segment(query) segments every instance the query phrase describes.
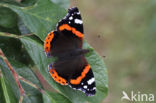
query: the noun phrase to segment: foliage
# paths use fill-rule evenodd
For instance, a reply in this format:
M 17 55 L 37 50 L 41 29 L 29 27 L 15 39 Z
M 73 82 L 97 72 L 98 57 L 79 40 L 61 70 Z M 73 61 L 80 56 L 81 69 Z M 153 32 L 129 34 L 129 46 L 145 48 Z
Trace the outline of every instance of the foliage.
M 16 103 L 21 100 L 25 103 L 84 103 L 87 101 L 93 103 L 102 101 L 106 97 L 108 89 L 108 81 L 107 72 L 106 68 L 102 59 L 86 41 L 84 41 L 83 48 L 90 49 L 91 51 L 85 55 L 93 70 L 95 76 L 97 88 L 97 94 L 92 97 L 86 97 L 82 92 L 73 90 L 67 86 L 62 86 L 55 82 L 51 77 L 48 72 L 48 64 L 54 61 L 54 58 L 47 58 L 44 53 L 43 42 L 48 32 L 55 29 L 56 23 L 62 18 L 66 15 L 67 11 L 65 9 L 70 5 L 68 0 L 38 0 L 29 0 L 24 2 L 19 0 L 2 0 L 0 3 L 0 47 L 6 56 L 1 55 L 0 62 L 0 102 L 12 103 Z M 7 58 L 13 68 L 18 74 L 18 78 L 22 87 L 25 91 L 24 96 L 20 94 L 19 89 L 14 77 L 10 71 L 11 70 L 8 66 L 5 60 Z M 50 84 L 51 88 L 55 89 L 56 91 L 51 92 L 44 88 L 44 84 L 36 75 L 39 71 L 46 81 Z

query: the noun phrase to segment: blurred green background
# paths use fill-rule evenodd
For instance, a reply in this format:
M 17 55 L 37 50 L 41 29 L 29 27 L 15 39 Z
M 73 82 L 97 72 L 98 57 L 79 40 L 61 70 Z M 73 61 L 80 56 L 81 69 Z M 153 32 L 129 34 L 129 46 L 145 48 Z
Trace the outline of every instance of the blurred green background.
M 102 56 L 106 64 L 108 69 L 109 83 L 109 94 L 103 102 L 106 103 L 121 103 L 122 91 L 126 91 L 129 95 L 132 90 L 137 93 L 139 91 L 144 94 L 145 93 L 151 93 L 156 94 L 156 0 L 81 0 L 77 1 L 71 0 L 72 3 L 71 6 L 75 5 L 79 7 L 84 22 L 85 34 L 86 39 L 91 46 L 93 46 L 98 53 Z M 125 99 L 122 103 L 128 103 Z M 149 103 L 147 102 L 136 102 L 139 103 Z

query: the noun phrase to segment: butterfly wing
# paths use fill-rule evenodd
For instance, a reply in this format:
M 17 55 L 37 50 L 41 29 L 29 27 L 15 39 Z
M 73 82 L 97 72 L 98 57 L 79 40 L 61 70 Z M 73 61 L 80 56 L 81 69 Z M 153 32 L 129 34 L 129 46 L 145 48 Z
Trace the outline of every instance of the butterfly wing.
M 78 36 L 83 37 L 84 30 L 83 29 L 83 23 L 80 12 L 77 7 L 73 7 L 73 8 L 68 9 L 68 12 L 66 16 L 60 21 L 59 22 L 57 25 L 58 25 L 57 28 L 58 31 L 61 31 L 67 29 L 65 30 L 69 30 L 69 28 L 67 27 L 71 27 L 73 29 L 71 30 L 76 36 L 79 32 L 80 35 Z M 65 24 L 69 26 L 66 27 L 64 26 Z M 77 30 L 77 34 L 76 32 Z
M 92 96 L 95 95 L 96 91 L 96 87 L 95 80 L 93 73 L 90 66 L 84 57 L 82 57 L 83 59 L 81 60 L 85 61 L 80 71 L 78 72 L 73 73 L 72 77 L 70 78 L 68 82 L 69 82 L 69 86 L 74 89 L 79 90 L 83 92 L 88 96 Z
M 77 7 L 74 7 L 69 9 L 67 14 L 63 19 L 58 22 L 57 27 L 57 31 L 53 31 L 48 34 L 45 40 L 44 45 L 45 52 L 48 57 L 53 56 L 58 56 L 63 52 L 68 52 L 70 50 L 79 49 L 77 48 L 82 48 L 82 40 L 84 35 L 83 34 L 83 25 L 80 13 Z
M 84 37 L 83 24 L 80 13 L 77 7 L 76 7 L 69 9 L 67 14 L 63 19 L 58 22 L 57 26 L 57 30 L 49 33 L 45 40 L 44 46 L 45 52 L 48 57 L 53 56 L 59 57 L 57 58 L 59 59 L 52 64 L 49 64 L 49 72 L 52 77 L 54 80 L 62 85 L 68 85 L 74 89 L 80 90 L 84 92 L 87 96 L 91 96 L 95 94 L 96 90 L 95 81 L 94 76 L 89 64 L 88 64 L 83 53 L 81 55 L 73 56 L 74 57 L 70 56 L 72 53 L 80 52 L 77 50 L 79 50 L 83 51 L 82 47 L 83 37 Z M 64 59 L 61 58 L 64 57 L 65 54 L 66 55 Z M 68 57 L 69 54 L 69 59 Z
M 83 92 L 88 96 L 94 96 L 96 92 L 96 87 L 95 80 L 92 70 L 91 69 L 91 67 L 87 73 L 86 73 L 84 78 L 82 79 L 80 83 L 78 82 L 77 84 L 76 81 L 78 81 L 81 76 L 82 78 L 82 75 L 76 78 L 77 79 L 72 79 L 70 80 L 69 85 L 71 88 L 82 91 Z M 86 67 L 82 70 L 86 70 L 84 69 L 88 67 L 88 66 L 87 64 Z M 74 81 L 72 82 L 71 80 L 75 80 L 75 83 Z
M 52 69 L 49 68 L 50 73 L 55 81 L 61 84 L 62 85 L 69 85 L 71 88 L 82 91 L 83 92 L 88 96 L 92 96 L 95 95 L 96 91 L 96 86 L 94 76 L 90 66 L 83 55 L 77 57 L 75 57 L 68 60 L 62 61 L 57 61 L 53 64 L 53 69 L 55 69 L 56 73 L 53 73 L 52 67 L 50 68 Z M 57 75 L 52 75 L 52 74 L 56 74 Z M 52 65 L 50 63 L 51 67 Z

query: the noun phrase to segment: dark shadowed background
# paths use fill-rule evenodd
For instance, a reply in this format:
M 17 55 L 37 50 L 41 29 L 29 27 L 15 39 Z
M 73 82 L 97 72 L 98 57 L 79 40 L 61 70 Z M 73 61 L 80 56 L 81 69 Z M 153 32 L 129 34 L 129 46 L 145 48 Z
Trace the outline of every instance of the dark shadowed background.
M 156 80 L 155 82 L 156 76 L 156 0 L 80 0 L 78 1 L 70 1 L 72 2 L 71 6 L 78 6 L 81 12 L 84 24 L 85 31 L 85 35 L 86 39 L 91 46 L 102 56 L 105 62 L 108 69 L 109 83 L 109 93 L 107 97 L 103 102 L 106 103 L 121 103 L 122 91 L 126 91 L 129 95 L 132 90 L 137 93 L 139 91 L 142 93 L 151 93 L 156 94 Z M 123 103 L 128 103 L 127 101 L 123 101 Z M 139 103 L 146 103 L 144 102 L 136 102 Z

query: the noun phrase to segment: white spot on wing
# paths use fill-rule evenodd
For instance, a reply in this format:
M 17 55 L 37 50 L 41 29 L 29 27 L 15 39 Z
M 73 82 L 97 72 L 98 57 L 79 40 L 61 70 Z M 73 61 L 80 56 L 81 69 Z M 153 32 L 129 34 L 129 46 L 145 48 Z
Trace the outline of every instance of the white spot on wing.
M 91 79 L 87 81 L 90 86 L 95 80 L 96 79 L 92 78 Z
M 74 18 L 71 16 L 70 15 L 69 20 L 72 20 Z
M 93 90 L 96 90 L 96 87 L 93 87 Z
M 81 12 L 77 12 L 78 16 L 80 13 Z
M 83 21 L 79 19 L 75 19 L 75 23 L 78 24 L 82 24 L 83 22 Z
M 84 85 L 83 88 L 86 89 L 87 89 L 87 85 Z

